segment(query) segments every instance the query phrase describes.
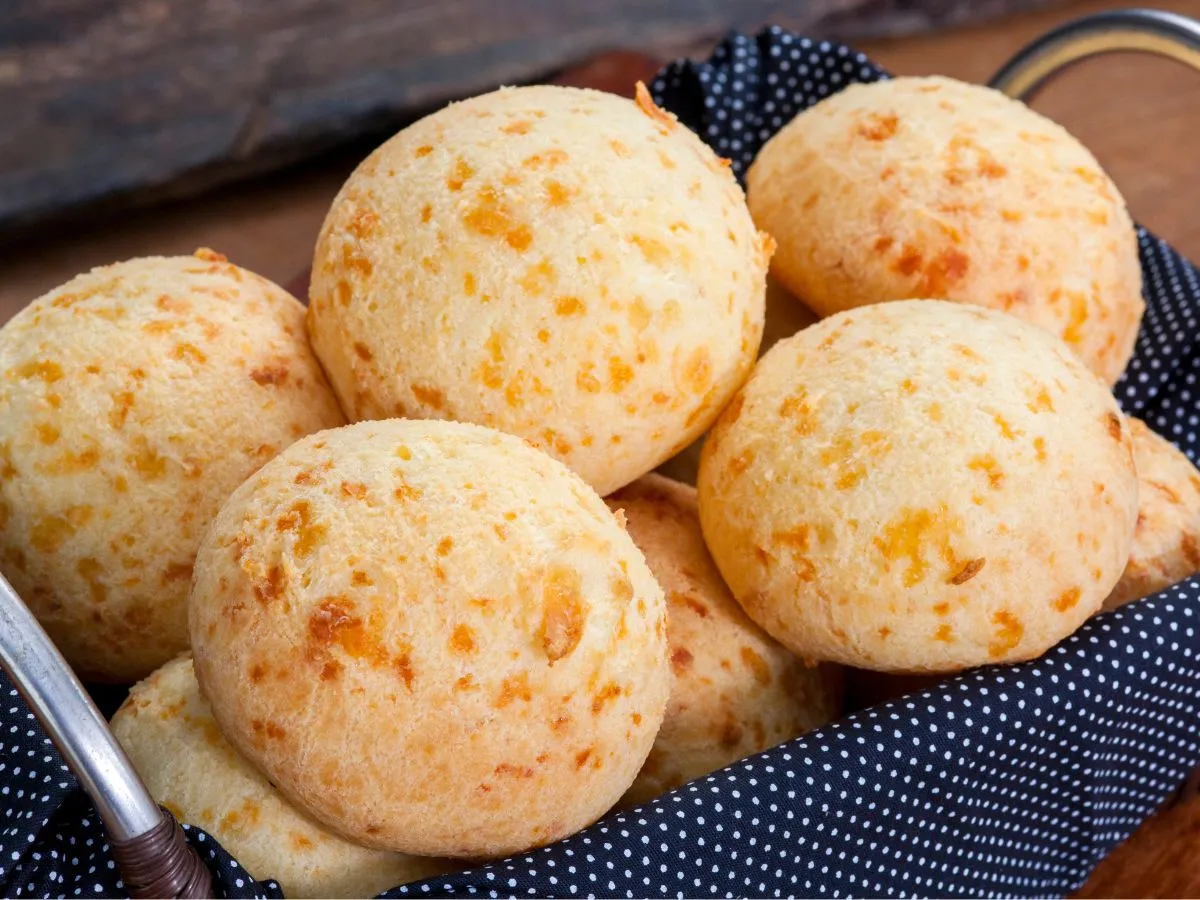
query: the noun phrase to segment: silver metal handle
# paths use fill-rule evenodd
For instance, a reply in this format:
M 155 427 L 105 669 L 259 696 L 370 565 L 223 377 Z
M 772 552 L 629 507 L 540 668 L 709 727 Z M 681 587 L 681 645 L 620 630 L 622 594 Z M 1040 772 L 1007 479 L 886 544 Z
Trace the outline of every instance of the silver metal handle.
M 108 729 L 108 725 L 54 644 L 4 576 L 0 574 L 0 662 L 95 805 L 110 836 L 119 842 L 139 838 L 162 823 L 164 815 L 152 798 L 129 759 Z
M 1051 31 L 1029 44 L 1015 55 L 989 82 L 989 86 L 1017 99 L 1028 100 L 1055 74 L 1084 59 L 1104 53 L 1133 51 L 1149 53 L 1174 59 L 1200 71 L 1200 21 L 1170 12 L 1148 9 L 1129 9 L 1101 13 L 1080 18 Z

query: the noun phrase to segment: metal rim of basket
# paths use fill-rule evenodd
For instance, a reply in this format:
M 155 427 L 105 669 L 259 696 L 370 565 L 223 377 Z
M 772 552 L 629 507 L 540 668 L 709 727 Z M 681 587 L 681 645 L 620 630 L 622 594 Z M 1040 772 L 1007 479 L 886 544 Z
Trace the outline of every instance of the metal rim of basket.
M 1094 14 L 1071 21 L 1036 39 L 1022 49 L 992 77 L 988 85 L 1016 99 L 1029 100 L 1054 76 L 1081 61 L 1098 55 L 1116 52 L 1143 52 L 1176 60 L 1200 72 L 1200 22 L 1185 16 L 1162 10 L 1146 9 L 1127 9 Z
M 95 805 L 107 831 L 125 883 L 133 897 L 201 898 L 212 895 L 211 874 L 187 841 L 172 814 L 157 805 L 87 693 L 51 640 L 9 583 L 0 574 L 0 662 Z M 1150 9 L 1127 9 L 1086 16 L 1056 28 L 1022 48 L 991 80 L 988 85 L 1018 99 L 1028 100 L 1055 75 L 1085 59 L 1112 52 L 1142 52 L 1174 59 L 1200 71 L 1200 22 L 1178 14 Z

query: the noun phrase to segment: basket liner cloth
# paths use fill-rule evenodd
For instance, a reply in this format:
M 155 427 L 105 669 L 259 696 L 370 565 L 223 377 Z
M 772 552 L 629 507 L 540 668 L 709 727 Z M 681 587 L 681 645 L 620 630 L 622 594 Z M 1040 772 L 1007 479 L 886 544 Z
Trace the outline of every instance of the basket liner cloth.
M 1127 836 L 1177 788 L 1200 757 L 1200 580 L 1191 580 L 1092 620 L 1037 661 L 970 672 L 918 693 L 856 714 L 672 792 L 630 813 L 611 815 L 582 833 L 537 851 L 443 878 L 397 887 L 384 896 L 710 897 L 726 896 L 1061 896 L 1081 885 L 1099 859 Z M 740 178 L 762 144 L 796 114 L 849 83 L 884 78 L 886 73 L 847 47 L 769 28 L 756 36 L 730 35 L 707 63 L 677 62 L 662 71 L 651 88 L 656 100 L 727 158 Z M 0 892 L 5 896 L 113 896 L 125 894 L 94 809 L 6 677 L 0 681 Z M 1140 228 L 1138 235 L 1148 307 L 1131 365 L 1115 391 L 1122 405 L 1197 460 L 1200 359 L 1200 279 L 1195 268 L 1164 243 Z M 219 891 L 229 897 L 280 897 L 275 881 L 256 882 L 208 834 L 185 825 L 190 840 L 208 859 Z

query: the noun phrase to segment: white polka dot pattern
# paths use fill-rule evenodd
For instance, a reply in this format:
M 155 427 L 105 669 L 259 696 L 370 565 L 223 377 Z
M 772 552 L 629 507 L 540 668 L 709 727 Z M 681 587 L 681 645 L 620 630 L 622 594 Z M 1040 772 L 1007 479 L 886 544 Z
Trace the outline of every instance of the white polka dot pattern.
M 1200 760 L 1200 580 L 1191 580 L 1091 621 L 1038 661 L 982 670 L 853 716 L 684 787 L 631 813 L 611 816 L 585 832 L 538 851 L 452 876 L 392 889 L 390 897 L 1062 896 L 1081 884 L 1097 860 L 1161 803 Z M 887 76 L 849 48 L 769 29 L 755 38 L 731 35 L 706 64 L 674 63 L 654 81 L 654 97 L 733 162 L 740 177 L 764 141 L 794 115 L 848 83 Z M 6 678 L 0 678 L 5 713 L 0 720 L 0 887 L 4 896 L 124 896 L 96 814 Z M 1132 365 L 1115 390 L 1122 404 L 1198 460 L 1196 379 L 1200 371 L 1200 281 L 1194 268 L 1152 235 L 1138 231 L 1148 308 Z M 187 827 L 188 838 L 209 863 L 226 897 L 279 897 L 278 883 L 253 881 L 205 832 Z

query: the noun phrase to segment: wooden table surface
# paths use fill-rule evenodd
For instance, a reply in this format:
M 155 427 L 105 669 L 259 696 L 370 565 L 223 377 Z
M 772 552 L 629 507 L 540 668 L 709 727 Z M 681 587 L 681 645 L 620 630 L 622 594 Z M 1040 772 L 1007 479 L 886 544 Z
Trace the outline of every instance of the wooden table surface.
M 202 245 L 220 250 L 237 263 L 286 285 L 306 269 L 319 225 L 332 198 L 351 169 L 369 148 L 357 147 L 265 179 L 239 184 L 197 199 L 134 213 L 53 234 L 32 235 L 0 249 L 0 324 L 36 296 L 89 267 L 135 256 L 187 253 Z M 1134 55 L 1089 60 L 1054 82 L 1033 105 L 1066 126 L 1091 148 L 1120 186 L 1135 217 L 1193 259 L 1200 259 L 1200 176 L 1196 162 L 1200 157 L 1200 76 L 1174 63 Z M 1095 897 L 1200 897 L 1200 792 L 1192 791 L 1154 818 L 1103 863 L 1078 896 Z M 861 48 L 894 72 L 905 74 L 939 73 L 972 81 L 985 81 L 1016 49 L 1054 25 L 1081 14 L 1130 4 L 1097 0 L 1082 0 L 1043 12 L 1021 15 L 989 25 L 900 41 L 863 44 Z M 587 73 L 588 81 L 619 85 L 628 73 L 646 68 L 646 61 L 632 55 L 608 60 Z M 1167 0 L 1154 5 L 1200 18 L 1200 0 Z

